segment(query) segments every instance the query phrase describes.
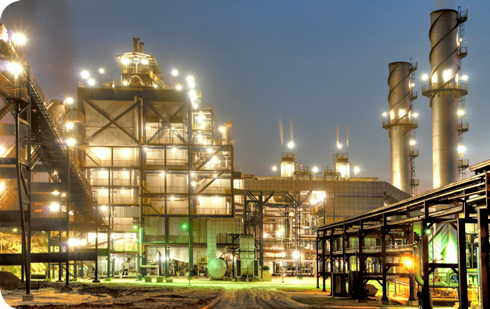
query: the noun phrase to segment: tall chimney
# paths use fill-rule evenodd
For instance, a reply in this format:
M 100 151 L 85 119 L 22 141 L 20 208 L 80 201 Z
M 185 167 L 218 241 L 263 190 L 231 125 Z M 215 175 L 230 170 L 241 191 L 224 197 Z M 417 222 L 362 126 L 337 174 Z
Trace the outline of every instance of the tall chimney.
M 390 144 L 391 178 L 392 185 L 407 193 L 412 194 L 412 169 L 411 134 L 412 130 L 417 129 L 417 123 L 412 108 L 411 102 L 415 97 L 411 85 L 411 75 L 417 68 L 416 63 L 402 62 L 393 62 L 389 64 L 389 75 L 388 79 L 389 91 L 388 99 L 389 105 L 389 111 L 383 121 L 383 127 L 389 131 Z
M 141 42 L 139 44 L 139 51 L 140 53 L 144 53 L 144 44 L 145 43 Z
M 431 12 L 431 27 L 429 33 L 431 48 L 429 59 L 431 66 L 431 72 L 428 82 L 423 88 L 423 95 L 429 97 L 432 110 L 432 141 L 433 169 L 433 187 L 437 188 L 458 180 L 458 162 L 459 158 L 458 147 L 459 143 L 458 120 L 458 97 L 465 95 L 467 91 L 460 81 L 460 68 L 459 64 L 460 52 L 458 33 L 458 26 L 467 20 L 461 18 L 456 10 L 444 9 Z
M 139 48 L 140 46 L 139 42 L 139 38 L 133 38 L 133 52 L 139 52 Z

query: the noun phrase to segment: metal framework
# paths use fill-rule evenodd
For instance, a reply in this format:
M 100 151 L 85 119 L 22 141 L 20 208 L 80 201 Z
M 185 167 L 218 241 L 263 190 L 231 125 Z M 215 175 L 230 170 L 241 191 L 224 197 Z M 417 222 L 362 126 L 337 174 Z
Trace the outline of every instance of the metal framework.
M 441 288 L 458 287 L 460 308 L 465 308 L 468 301 L 467 285 L 466 246 L 465 227 L 469 224 L 477 224 L 478 233 L 481 292 L 482 309 L 490 306 L 489 261 L 488 208 L 490 196 L 490 160 L 470 167 L 477 175 L 444 186 L 394 204 L 390 205 L 338 222 L 319 227 L 317 234 L 317 245 L 319 249 L 317 257 L 318 269 L 318 280 L 322 279 L 324 292 L 326 279 L 331 278 L 331 295 L 346 295 L 346 283 L 349 272 L 356 271 L 356 276 L 361 284 L 361 291 L 369 280 L 377 280 L 383 287 L 383 301 L 388 301 L 387 292 L 387 283 L 390 278 L 403 277 L 410 277 L 410 300 L 414 299 L 414 278 L 420 285 L 423 308 L 429 308 L 429 291 L 431 287 Z M 429 249 L 436 242 L 444 226 L 457 230 L 457 251 L 458 263 L 448 263 L 438 260 Z M 440 268 L 453 270 L 457 274 L 459 286 L 450 283 L 435 285 L 430 283 L 430 275 Z M 404 258 L 412 258 L 413 267 L 408 267 L 402 262 Z M 433 230 L 437 223 L 438 229 Z

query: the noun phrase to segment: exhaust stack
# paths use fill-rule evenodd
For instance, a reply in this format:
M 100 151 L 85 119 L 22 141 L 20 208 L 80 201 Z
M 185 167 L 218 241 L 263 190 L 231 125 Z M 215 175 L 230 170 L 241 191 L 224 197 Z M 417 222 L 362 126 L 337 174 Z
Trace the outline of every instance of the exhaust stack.
M 412 101 L 416 99 L 417 93 L 413 91 L 414 85 L 414 72 L 417 68 L 417 63 L 405 62 L 394 62 L 389 64 L 389 75 L 388 79 L 389 91 L 388 99 L 389 105 L 389 112 L 384 114 L 383 127 L 389 131 L 390 144 L 391 178 L 392 185 L 409 194 L 414 194 L 414 188 L 420 183 L 414 177 L 414 168 L 413 159 L 418 156 L 418 151 L 415 150 L 415 130 L 418 126 L 417 115 L 413 110 Z
M 429 37 L 431 44 L 429 59 L 431 66 L 431 73 L 428 77 L 427 84 L 423 86 L 423 95 L 429 98 L 432 111 L 432 142 L 433 170 L 433 187 L 437 188 L 458 180 L 459 172 L 459 162 L 464 148 L 459 144 L 458 108 L 460 104 L 460 98 L 467 94 L 467 85 L 461 80 L 460 61 L 466 54 L 466 48 L 460 46 L 460 39 L 461 26 L 467 19 L 467 13 L 449 9 L 444 9 L 431 12 L 431 27 L 429 31 Z

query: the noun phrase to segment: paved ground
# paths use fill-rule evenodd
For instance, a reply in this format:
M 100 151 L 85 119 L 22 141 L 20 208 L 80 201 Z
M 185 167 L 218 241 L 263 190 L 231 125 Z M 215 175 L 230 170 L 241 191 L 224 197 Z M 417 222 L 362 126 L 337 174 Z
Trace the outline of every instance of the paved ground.
M 285 309 L 294 308 L 304 308 L 308 306 L 294 301 L 284 293 L 264 288 L 242 288 L 238 289 L 227 289 L 224 293 L 217 305 L 212 308 L 215 309 L 231 309 L 254 308 L 281 308 Z

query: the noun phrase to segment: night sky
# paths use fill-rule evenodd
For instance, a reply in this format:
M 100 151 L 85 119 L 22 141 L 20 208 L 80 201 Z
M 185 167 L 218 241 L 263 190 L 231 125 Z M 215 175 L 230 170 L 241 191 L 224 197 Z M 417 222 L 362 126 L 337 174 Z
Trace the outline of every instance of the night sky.
M 203 103 L 214 104 L 217 126 L 231 119 L 234 123 L 235 161 L 246 174 L 271 175 L 271 165 L 279 165 L 282 148 L 279 127 L 280 117 L 284 125 L 284 143 L 290 140 L 290 120 L 294 125 L 295 151 L 303 166 L 332 166 L 332 156 L 336 151 L 336 126 L 340 127 L 340 143 L 346 144 L 346 127 L 349 127 L 349 160 L 361 168 L 360 175 L 390 181 L 390 161 L 388 132 L 382 128 L 382 112 L 388 110 L 388 62 L 418 59 L 417 86 L 419 98 L 413 103 L 420 116 L 416 142 L 421 155 L 416 161 L 416 172 L 421 181 L 419 193 L 432 188 L 431 113 L 428 99 L 421 95 L 420 76 L 431 71 L 428 57 L 430 46 L 428 35 L 431 10 L 442 8 L 469 7 L 466 35 L 469 56 L 463 60 L 462 69 L 469 77 L 469 94 L 466 98 L 469 132 L 464 135 L 470 165 L 489 159 L 490 106 L 487 99 L 490 76 L 488 52 L 490 45 L 490 5 L 484 1 L 308 1 L 162 1 L 22 0 L 6 8 L 0 19 L 9 29 L 26 34 L 29 43 L 24 50 L 29 63 L 46 96 L 50 99 L 63 99 L 67 95 L 75 96 L 81 69 L 88 69 L 100 82 L 99 67 L 106 68 L 105 76 L 120 77 L 120 69 L 113 56 L 132 50 L 132 37 L 139 37 L 145 44 L 145 52 L 155 56 L 167 81 L 171 80 L 170 71 L 175 68 L 184 76 L 195 75 L 197 88 L 203 91 Z

